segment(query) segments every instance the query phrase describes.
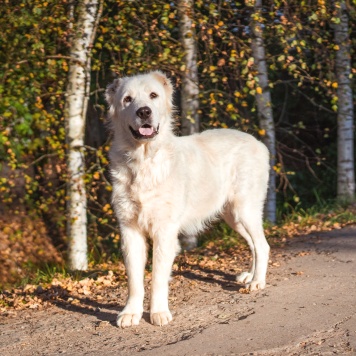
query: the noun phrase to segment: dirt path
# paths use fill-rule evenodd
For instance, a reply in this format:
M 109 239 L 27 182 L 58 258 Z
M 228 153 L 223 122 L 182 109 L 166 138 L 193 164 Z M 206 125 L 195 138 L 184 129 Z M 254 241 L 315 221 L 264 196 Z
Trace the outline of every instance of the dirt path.
M 172 281 L 170 301 L 174 318 L 173 324 L 161 328 L 150 326 L 146 313 L 139 327 L 121 330 L 114 326 L 117 310 L 122 308 L 125 296 L 125 286 L 106 291 L 105 303 L 84 297 L 80 306 L 58 303 L 43 311 L 29 310 L 5 314 L 0 317 L 0 355 L 57 355 L 62 354 L 79 355 L 173 355 L 307 355 L 356 354 L 356 228 L 346 228 L 294 240 L 281 250 L 274 249 L 268 280 L 269 284 L 266 290 L 252 294 L 239 293 L 233 274 L 207 269 L 198 273 L 191 272 L 175 275 Z

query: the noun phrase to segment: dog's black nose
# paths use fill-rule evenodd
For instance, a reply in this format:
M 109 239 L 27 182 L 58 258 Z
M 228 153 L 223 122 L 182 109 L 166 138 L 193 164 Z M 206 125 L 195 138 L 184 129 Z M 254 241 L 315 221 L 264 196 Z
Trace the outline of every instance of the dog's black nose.
M 136 113 L 137 116 L 140 117 L 141 120 L 145 120 L 149 119 L 152 113 L 152 110 L 147 106 L 143 107 L 142 107 L 137 110 Z

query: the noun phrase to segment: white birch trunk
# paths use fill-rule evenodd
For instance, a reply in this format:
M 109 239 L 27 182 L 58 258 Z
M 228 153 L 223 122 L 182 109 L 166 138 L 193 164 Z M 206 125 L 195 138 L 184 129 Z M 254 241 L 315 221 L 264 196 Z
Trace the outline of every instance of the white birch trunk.
M 271 97 L 268 80 L 268 74 L 263 37 L 263 32 L 260 21 L 257 19 L 261 16 L 262 0 L 256 0 L 254 4 L 254 18 L 251 25 L 253 34 L 252 43 L 252 51 L 259 81 L 258 85 L 262 89 L 262 93 L 256 93 L 256 99 L 258 112 L 259 126 L 265 133 L 263 140 L 270 152 L 270 175 L 268 188 L 267 199 L 265 206 L 265 218 L 274 224 L 276 221 L 276 173 L 273 167 L 275 166 L 276 162 L 275 125 L 274 124 Z
M 69 267 L 74 270 L 85 270 L 88 268 L 87 247 L 87 203 L 84 178 L 85 172 L 84 141 L 86 114 L 89 95 L 88 88 L 88 83 L 90 80 L 90 54 L 92 42 L 95 35 L 96 23 L 96 18 L 98 14 L 98 0 L 81 0 L 78 4 L 78 17 L 77 21 L 74 25 L 74 33 L 72 39 L 70 55 L 72 59 L 69 68 L 68 80 L 66 92 L 66 104 L 65 108 L 66 130 L 66 138 L 68 153 L 67 163 L 68 173 L 68 182 L 67 193 L 68 197 L 67 212 L 67 228 L 69 243 Z
M 179 0 L 178 6 L 179 18 L 179 26 L 181 39 L 183 47 L 185 53 L 184 57 L 185 71 L 182 82 L 181 98 L 182 118 L 182 126 L 181 131 L 183 135 L 188 135 L 199 132 L 200 123 L 198 109 L 199 111 L 199 94 L 198 79 L 197 56 L 197 47 L 193 19 L 193 8 L 194 4 L 193 0 Z
M 349 202 L 354 201 L 355 189 L 354 152 L 354 126 L 353 99 L 350 75 L 351 75 L 351 63 L 350 44 L 348 20 L 346 5 L 345 1 L 341 1 L 336 3 L 338 14 L 340 21 L 334 28 L 334 32 L 335 44 L 339 46 L 339 50 L 336 53 L 336 74 L 338 86 L 337 92 L 338 98 L 338 111 L 337 120 L 338 134 L 337 151 L 338 155 L 337 162 L 337 196 L 339 200 Z

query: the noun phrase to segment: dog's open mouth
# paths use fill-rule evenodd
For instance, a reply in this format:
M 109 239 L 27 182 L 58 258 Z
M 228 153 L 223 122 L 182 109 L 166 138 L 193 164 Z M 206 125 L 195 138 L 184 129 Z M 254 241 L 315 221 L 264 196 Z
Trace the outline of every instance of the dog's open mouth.
M 150 139 L 156 136 L 159 132 L 159 124 L 156 130 L 154 127 L 148 124 L 143 124 L 138 130 L 134 130 L 130 125 L 129 127 L 131 132 L 135 139 Z

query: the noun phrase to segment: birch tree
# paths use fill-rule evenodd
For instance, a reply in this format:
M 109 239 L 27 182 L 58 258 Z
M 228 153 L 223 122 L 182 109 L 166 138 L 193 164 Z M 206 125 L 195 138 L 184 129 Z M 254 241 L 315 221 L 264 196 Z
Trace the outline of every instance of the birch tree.
M 68 177 L 67 198 L 67 230 L 69 242 L 69 267 L 74 270 L 86 270 L 88 266 L 87 253 L 87 204 L 84 177 L 85 171 L 84 142 L 85 124 L 89 93 L 91 60 L 90 57 L 91 47 L 94 40 L 98 20 L 100 16 L 99 6 L 99 0 L 82 0 L 77 3 L 77 19 L 73 26 L 73 34 L 71 40 L 70 62 L 66 92 L 65 114 L 66 126 L 67 160 Z
M 193 20 L 193 11 L 194 0 L 179 0 L 178 4 L 179 22 L 180 35 L 185 55 L 184 56 L 184 74 L 182 82 L 181 97 L 182 119 L 182 127 L 181 131 L 183 135 L 187 135 L 199 132 L 200 123 L 198 110 L 199 108 L 199 102 L 198 97 L 199 93 L 198 80 L 197 53 L 197 46 L 195 34 L 195 30 Z
M 263 36 L 263 30 L 261 18 L 262 6 L 262 0 L 256 0 L 254 1 L 245 1 L 250 6 L 254 6 L 254 11 L 252 17 L 251 27 L 252 33 L 252 45 L 251 43 L 253 57 L 258 79 L 258 86 L 256 90 L 256 98 L 258 114 L 259 126 L 263 133 L 263 140 L 270 152 L 270 174 L 267 198 L 265 209 L 265 218 L 274 224 L 276 221 L 276 173 L 274 169 L 276 158 L 275 129 L 274 124 L 270 91 L 269 89 L 268 74 Z
M 348 18 L 347 10 L 345 1 L 340 1 L 335 4 L 337 14 L 334 27 L 334 37 L 337 51 L 336 52 L 335 67 L 338 86 L 337 90 L 338 102 L 337 127 L 338 127 L 337 157 L 337 195 L 338 199 L 349 202 L 354 200 L 355 190 L 354 153 L 354 128 L 353 99 L 351 81 L 351 57 Z

